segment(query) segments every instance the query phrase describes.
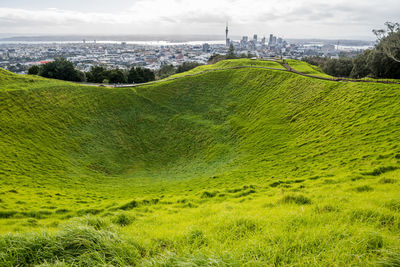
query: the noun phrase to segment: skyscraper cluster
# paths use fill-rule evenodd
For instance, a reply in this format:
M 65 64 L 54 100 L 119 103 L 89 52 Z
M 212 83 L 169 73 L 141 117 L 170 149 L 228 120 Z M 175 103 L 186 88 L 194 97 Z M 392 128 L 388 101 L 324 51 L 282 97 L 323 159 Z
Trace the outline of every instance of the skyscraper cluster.
M 255 50 L 269 48 L 273 48 L 271 49 L 284 47 L 288 44 L 282 38 L 274 36 L 273 34 L 270 34 L 269 38 L 268 43 L 266 37 L 259 39 L 257 34 L 254 34 L 252 39 L 251 39 L 247 36 L 243 36 L 241 40 L 237 42 L 232 41 L 229 37 L 229 30 L 228 23 L 225 30 L 226 36 L 226 45 L 227 47 L 231 45 L 231 43 L 236 47 L 243 49 L 251 50 Z

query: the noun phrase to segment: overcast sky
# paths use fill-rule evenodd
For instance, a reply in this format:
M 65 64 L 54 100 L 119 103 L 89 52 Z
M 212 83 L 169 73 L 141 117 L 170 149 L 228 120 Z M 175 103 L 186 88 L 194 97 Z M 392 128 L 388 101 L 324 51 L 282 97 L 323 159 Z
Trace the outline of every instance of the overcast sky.
M 126 35 L 145 34 L 197 34 L 224 35 L 225 22 L 229 21 L 231 34 L 235 36 L 257 33 L 261 36 L 271 33 L 287 38 L 321 38 L 374 39 L 371 30 L 375 28 L 382 28 L 385 21 L 395 21 L 400 22 L 400 0 L 243 0 L 0 0 L 0 34 L 8 33 L 29 35 L 46 34 L 58 35 L 75 34 L 93 34 L 97 35 L 122 34 Z

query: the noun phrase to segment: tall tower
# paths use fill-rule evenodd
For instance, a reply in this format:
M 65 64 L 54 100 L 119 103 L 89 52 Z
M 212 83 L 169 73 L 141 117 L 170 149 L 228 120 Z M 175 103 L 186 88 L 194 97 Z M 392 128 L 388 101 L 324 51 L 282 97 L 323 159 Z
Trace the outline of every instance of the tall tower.
M 226 32 L 225 30 L 226 34 L 226 46 L 229 46 L 230 45 L 230 41 L 228 37 L 229 30 L 228 25 L 228 21 L 226 24 Z

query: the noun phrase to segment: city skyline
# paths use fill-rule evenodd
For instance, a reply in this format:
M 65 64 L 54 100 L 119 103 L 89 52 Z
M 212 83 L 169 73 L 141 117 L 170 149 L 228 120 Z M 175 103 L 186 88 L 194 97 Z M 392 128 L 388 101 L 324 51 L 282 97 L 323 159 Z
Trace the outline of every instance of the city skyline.
M 43 0 L 34 2 L 25 0 L 3 0 L 0 4 L 0 35 L 62 35 L 67 34 L 82 35 L 93 34 L 97 35 L 174 34 L 186 35 L 190 34 L 209 35 L 220 35 L 222 25 L 229 21 L 229 36 L 236 36 L 248 35 L 249 31 L 267 36 L 270 32 L 279 32 L 283 38 L 334 38 L 371 40 L 375 38 L 370 30 L 383 27 L 384 22 L 397 20 L 400 12 L 400 3 L 394 0 L 370 1 L 366 2 L 359 0 L 349 3 L 343 0 L 337 0 L 324 3 L 314 0 L 293 1 L 259 0 L 252 1 L 251 5 L 242 0 L 229 1 L 225 0 L 215 1 L 172 0 L 168 1 L 156 0 L 137 0 L 133 1 L 121 0 L 116 0 L 111 4 L 102 0 L 98 1 L 55 1 Z

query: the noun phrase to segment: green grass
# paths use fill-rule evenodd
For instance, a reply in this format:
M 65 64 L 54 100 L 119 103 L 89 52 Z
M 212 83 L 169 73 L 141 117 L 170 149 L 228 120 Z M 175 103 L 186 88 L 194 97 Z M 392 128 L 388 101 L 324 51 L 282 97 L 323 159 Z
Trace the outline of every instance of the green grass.
M 172 78 L 185 76 L 183 75 L 190 75 L 197 74 L 202 72 L 211 70 L 215 69 L 219 69 L 237 67 L 249 66 L 266 67 L 280 69 L 284 70 L 285 68 L 280 64 L 276 62 L 272 61 L 268 61 L 256 60 L 249 59 L 245 58 L 247 59 L 224 60 L 212 65 L 205 65 L 197 67 L 187 72 L 176 74 L 169 77 L 166 79 Z
M 398 85 L 334 82 L 308 78 L 292 73 L 275 70 L 245 68 L 215 71 L 134 88 L 110 88 L 85 86 L 0 71 L 0 266 L 29 265 L 113 265 L 174 266 L 178 265 L 255 266 L 275 265 L 310 266 L 390 265 L 399 260 L 400 209 L 399 198 L 400 152 L 398 128 L 400 124 L 400 91 Z M 210 68 L 248 64 L 243 60 L 232 60 Z M 259 65 L 270 63 L 255 61 Z
M 315 76 L 323 77 L 327 78 L 331 78 L 333 77 L 323 72 L 319 67 L 315 66 L 312 65 L 303 61 L 288 59 L 286 61 L 290 67 L 291 67 L 295 70 L 303 73 Z

